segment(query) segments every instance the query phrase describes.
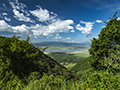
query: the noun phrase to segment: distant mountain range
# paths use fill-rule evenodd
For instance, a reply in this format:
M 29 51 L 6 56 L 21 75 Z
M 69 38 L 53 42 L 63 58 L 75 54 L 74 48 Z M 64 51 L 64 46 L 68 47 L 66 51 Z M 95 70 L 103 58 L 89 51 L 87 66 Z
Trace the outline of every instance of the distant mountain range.
M 41 42 L 33 43 L 33 45 L 37 47 L 42 46 L 59 46 L 70 47 L 82 45 L 86 45 L 90 46 L 91 44 L 91 42 L 85 41 L 87 42 L 75 43 L 61 42 L 49 41 L 47 42 Z

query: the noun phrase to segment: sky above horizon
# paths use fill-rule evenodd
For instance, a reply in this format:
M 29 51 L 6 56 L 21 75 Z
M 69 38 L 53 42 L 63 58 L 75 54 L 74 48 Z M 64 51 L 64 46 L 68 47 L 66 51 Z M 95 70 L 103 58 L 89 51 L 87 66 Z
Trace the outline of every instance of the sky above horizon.
M 77 42 L 77 43 L 81 42 L 88 41 L 94 37 L 94 38 L 98 38 L 98 35 L 102 29 L 103 28 L 104 28 L 106 24 L 105 25 L 104 21 L 108 22 L 108 18 L 113 16 L 116 11 L 118 11 L 117 16 L 120 20 L 120 0 L 0 0 L 0 36 L 12 37 L 14 35 L 20 35 L 21 39 L 25 39 L 29 36 L 31 37 L 31 41 L 34 42 L 53 41 L 73 42 Z

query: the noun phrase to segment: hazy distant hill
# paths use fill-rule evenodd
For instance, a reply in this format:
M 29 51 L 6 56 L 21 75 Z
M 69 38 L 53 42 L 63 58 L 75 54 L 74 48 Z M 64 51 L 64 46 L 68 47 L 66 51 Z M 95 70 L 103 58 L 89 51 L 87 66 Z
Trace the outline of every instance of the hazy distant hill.
M 48 42 L 43 42 L 33 43 L 34 46 L 57 46 L 70 47 L 81 46 L 86 45 L 90 46 L 92 44 L 90 42 L 86 42 L 78 43 L 74 43 L 60 42 L 50 41 Z

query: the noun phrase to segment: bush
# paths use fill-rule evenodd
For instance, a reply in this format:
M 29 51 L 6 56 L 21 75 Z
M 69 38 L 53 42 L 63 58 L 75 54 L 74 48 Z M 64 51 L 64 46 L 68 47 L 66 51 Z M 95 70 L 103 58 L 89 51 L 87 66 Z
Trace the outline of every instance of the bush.
M 98 71 L 100 72 L 95 71 L 95 72 L 90 73 L 83 77 L 83 81 L 84 80 L 81 85 L 82 87 L 82 89 L 87 89 L 88 88 L 92 90 L 94 89 L 97 90 L 119 90 L 120 88 L 120 83 L 119 85 L 120 81 L 119 77 L 120 79 L 120 73 L 119 73 L 115 75 L 113 74 L 115 73 L 110 73 L 107 71 Z

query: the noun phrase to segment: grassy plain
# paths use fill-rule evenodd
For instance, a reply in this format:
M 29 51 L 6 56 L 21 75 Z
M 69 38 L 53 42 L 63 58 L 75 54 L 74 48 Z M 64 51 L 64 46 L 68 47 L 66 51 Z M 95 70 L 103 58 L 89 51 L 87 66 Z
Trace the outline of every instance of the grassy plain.
M 72 52 L 62 53 L 55 53 L 47 52 L 43 52 L 55 60 L 62 65 L 69 69 L 70 69 L 74 66 L 79 62 L 87 57 L 89 57 L 89 53 L 87 49 L 84 50 Z
M 74 45 L 69 47 L 68 45 L 68 47 L 64 46 L 49 46 L 48 49 L 56 49 L 60 50 L 67 49 L 73 49 L 84 50 L 88 49 L 89 46 L 87 45 L 83 45 L 85 46 L 81 45 L 77 46 L 79 45 Z

